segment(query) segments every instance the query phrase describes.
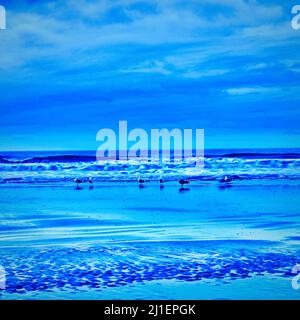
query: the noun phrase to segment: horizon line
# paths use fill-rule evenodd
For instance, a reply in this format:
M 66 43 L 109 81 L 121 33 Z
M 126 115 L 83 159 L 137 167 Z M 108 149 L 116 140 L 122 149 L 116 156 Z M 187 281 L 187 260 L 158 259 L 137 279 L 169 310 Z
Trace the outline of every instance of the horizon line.
M 70 151 L 75 152 L 73 151 L 82 152 L 90 152 L 95 151 L 93 152 L 97 153 L 97 150 L 93 149 L 46 149 L 17 149 L 13 150 L 11 149 L 9 150 L 0 150 L 0 152 L 68 152 Z M 239 148 L 240 147 L 233 148 L 235 147 L 229 148 L 228 147 L 222 148 L 205 148 L 204 151 L 207 150 L 263 150 L 267 149 L 271 150 L 282 149 L 300 149 L 300 145 L 299 147 L 251 147 L 245 148 L 247 147 Z M 112 150 L 118 152 L 123 151 L 127 151 L 125 150 Z M 193 152 L 197 149 L 192 149 Z M 176 151 L 174 150 L 169 150 L 172 151 Z M 150 151 L 152 150 L 148 150 L 148 152 Z M 147 150 L 142 150 L 145 151 Z M 158 150 L 161 151 L 163 150 Z

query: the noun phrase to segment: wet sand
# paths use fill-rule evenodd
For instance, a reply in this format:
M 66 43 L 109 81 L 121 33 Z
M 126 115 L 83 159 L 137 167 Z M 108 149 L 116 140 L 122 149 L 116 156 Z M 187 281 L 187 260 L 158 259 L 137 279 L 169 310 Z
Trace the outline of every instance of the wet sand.
M 91 189 L 86 183 L 80 190 L 69 184 L 42 185 L 32 184 L 0 186 L 0 264 L 6 268 L 6 290 L 0 290 L 0 298 L 35 299 L 111 299 L 175 299 L 179 298 L 194 299 L 262 299 L 265 295 L 269 299 L 299 299 L 300 293 L 292 288 L 291 281 L 294 276 L 291 272 L 292 267 L 300 261 L 299 249 L 300 233 L 300 222 L 298 210 L 300 206 L 299 185 L 290 181 L 270 182 L 245 182 L 241 181 L 223 189 L 216 183 L 193 182 L 187 189 L 182 189 L 174 182 L 166 183 L 163 188 L 153 182 L 140 189 L 135 183 L 98 183 Z M 236 290 L 241 292 L 239 297 Z

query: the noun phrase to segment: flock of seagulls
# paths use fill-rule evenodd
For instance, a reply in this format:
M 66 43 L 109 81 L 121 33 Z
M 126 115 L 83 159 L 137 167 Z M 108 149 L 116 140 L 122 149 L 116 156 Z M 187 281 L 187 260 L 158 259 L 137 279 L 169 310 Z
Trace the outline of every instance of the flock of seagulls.
M 189 184 L 190 182 L 190 180 L 188 179 L 184 179 L 182 178 L 178 180 L 178 183 L 183 186 L 186 184 Z M 144 179 L 140 177 L 139 176 L 138 180 L 137 180 L 140 185 L 142 185 L 146 182 L 145 179 Z M 161 176 L 159 179 L 159 182 L 161 186 L 164 184 L 164 180 Z
M 84 181 L 83 179 L 75 178 L 74 181 L 76 184 L 78 189 L 79 188 L 79 184 L 83 183 Z M 93 180 L 90 176 L 88 179 L 88 181 L 91 187 L 93 184 Z
M 222 184 L 225 185 L 229 185 L 233 180 L 230 176 L 224 176 L 218 181 Z M 190 180 L 186 178 L 180 178 L 179 180 L 178 178 L 178 182 L 184 189 L 184 186 L 190 183 Z M 75 178 L 74 181 L 76 184 L 77 188 L 79 188 L 79 185 L 84 182 L 84 179 Z M 146 181 L 146 180 L 139 176 L 137 180 L 140 186 L 143 186 Z M 89 176 L 88 181 L 89 185 L 90 183 L 90 187 L 92 187 L 94 182 L 91 176 L 90 178 Z M 160 186 L 162 187 L 164 183 L 164 180 L 161 176 L 159 179 Z

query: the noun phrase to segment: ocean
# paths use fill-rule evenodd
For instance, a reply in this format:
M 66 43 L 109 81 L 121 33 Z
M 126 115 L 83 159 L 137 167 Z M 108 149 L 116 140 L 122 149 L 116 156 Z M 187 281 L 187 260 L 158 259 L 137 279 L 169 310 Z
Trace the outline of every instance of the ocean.
M 300 215 L 300 149 L 254 149 L 248 150 L 206 150 L 204 168 L 196 168 L 193 162 L 174 164 L 151 163 L 137 160 L 97 162 L 94 151 L 39 152 L 0 152 L 0 265 L 5 271 L 5 288 L 0 289 L 0 299 L 299 299 L 300 291 L 293 288 L 292 281 L 296 275 L 291 271 L 300 261 Z M 189 178 L 191 183 L 182 188 L 176 181 L 180 178 Z M 141 187 L 136 180 L 141 177 L 147 181 Z M 231 183 L 220 182 L 224 176 L 230 177 Z M 73 178 L 80 178 L 83 182 L 77 187 Z M 165 181 L 162 185 L 157 181 L 162 177 Z M 88 183 L 89 176 L 94 180 L 93 184 Z
M 231 175 L 236 180 L 269 179 L 299 179 L 300 167 L 300 149 L 232 149 L 228 150 L 208 150 L 205 154 L 204 168 L 195 166 L 196 158 L 180 163 L 153 163 L 136 159 L 125 161 L 96 161 L 96 151 L 58 151 L 44 152 L 0 152 L 0 183 L 36 183 L 69 182 L 76 178 L 85 178 L 90 176 L 97 181 L 136 181 L 137 177 L 141 175 L 148 180 L 155 180 L 161 176 L 166 180 L 176 180 L 180 177 L 187 176 L 194 180 L 216 180 L 225 175 Z

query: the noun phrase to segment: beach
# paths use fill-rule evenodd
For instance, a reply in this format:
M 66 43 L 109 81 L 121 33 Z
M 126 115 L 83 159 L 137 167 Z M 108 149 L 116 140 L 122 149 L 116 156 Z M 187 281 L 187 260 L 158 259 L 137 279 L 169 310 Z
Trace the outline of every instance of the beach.
M 0 300 L 112 300 L 94 304 L 100 316 L 102 304 L 111 305 L 120 299 L 126 311 L 126 299 L 157 300 L 154 305 L 160 306 L 159 300 L 187 300 L 175 304 L 194 305 L 189 300 L 280 300 L 300 300 L 300 57 L 300 1 L 250 0 L 159 1 L 89 0 L 3 0 L 0 4 Z M 162 308 L 161 319 L 170 314 L 180 316 L 181 307 L 175 311 L 170 301 L 171 311 Z M 259 313 L 257 304 L 251 303 L 242 310 Z M 200 302 L 196 317 L 206 317 Z M 204 303 L 210 317 L 215 304 Z M 227 310 L 232 317 L 237 310 L 231 303 Z M 227 308 L 216 306 L 223 318 Z M 121 316 L 112 310 L 108 316 Z M 145 318 L 147 309 L 140 313 Z M 85 302 L 81 309 L 89 308 Z
M 300 186 L 298 180 L 238 180 L 227 186 L 222 186 L 216 181 L 192 181 L 188 187 L 181 188 L 176 181 L 165 182 L 162 188 L 158 182 L 150 181 L 141 187 L 135 182 L 96 182 L 91 186 L 85 182 L 77 189 L 73 182 L 0 185 L 1 212 L 0 233 L 0 264 L 6 269 L 6 289 L 0 291 L 0 299 L 224 299 L 299 299 L 300 291 L 292 288 L 292 268 L 299 262 L 300 223 L 298 211 L 300 206 L 299 191 Z

